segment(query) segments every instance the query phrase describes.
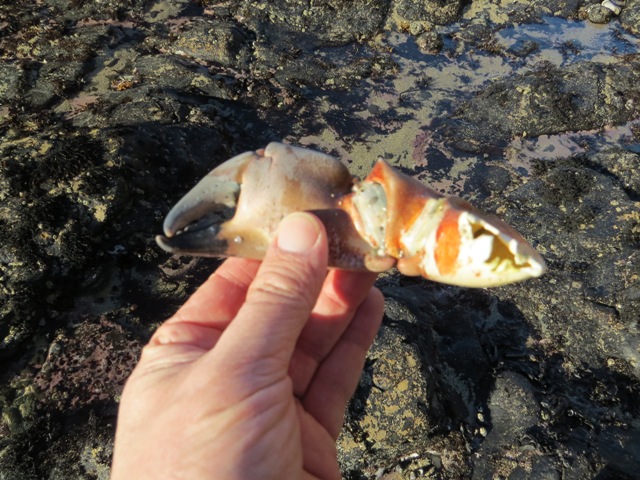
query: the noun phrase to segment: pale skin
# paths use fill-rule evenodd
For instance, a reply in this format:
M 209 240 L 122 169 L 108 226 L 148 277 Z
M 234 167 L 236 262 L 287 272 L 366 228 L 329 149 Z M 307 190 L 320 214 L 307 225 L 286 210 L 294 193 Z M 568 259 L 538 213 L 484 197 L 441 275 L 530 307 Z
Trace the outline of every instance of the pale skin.
M 263 262 L 233 258 L 226 261 L 191 297 L 175 315 L 158 328 L 144 351 L 124 390 L 119 412 L 111 480 L 140 479 L 340 479 L 335 442 L 342 426 L 345 407 L 356 388 L 366 355 L 382 319 L 383 297 L 373 285 L 375 274 L 334 270 L 327 272 L 327 238 L 322 224 L 313 215 L 297 213 L 285 218 Z

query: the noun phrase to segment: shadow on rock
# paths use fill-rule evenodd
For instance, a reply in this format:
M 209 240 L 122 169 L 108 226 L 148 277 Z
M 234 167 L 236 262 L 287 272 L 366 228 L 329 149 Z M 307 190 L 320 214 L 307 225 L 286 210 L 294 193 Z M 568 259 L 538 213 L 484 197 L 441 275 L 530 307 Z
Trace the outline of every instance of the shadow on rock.
M 527 341 L 533 332 L 518 309 L 508 301 L 502 301 L 487 292 L 434 285 L 423 281 L 402 279 L 403 285 L 383 284 L 382 290 L 386 299 L 384 323 L 371 351 L 359 388 L 348 410 L 346 427 L 340 440 L 343 469 L 348 472 L 365 471 L 373 466 L 366 463 L 368 458 L 377 458 L 377 467 L 392 471 L 398 466 L 405 474 L 429 471 L 453 478 L 461 478 L 471 474 L 471 463 L 454 452 L 456 444 L 474 450 L 480 448 L 488 431 L 494 429 L 493 411 L 500 431 L 522 431 L 522 404 L 499 400 L 492 403 L 493 395 L 502 376 L 527 378 L 535 371 Z M 530 415 L 534 417 L 537 406 L 535 399 L 530 399 Z M 500 416 L 499 409 L 509 414 Z

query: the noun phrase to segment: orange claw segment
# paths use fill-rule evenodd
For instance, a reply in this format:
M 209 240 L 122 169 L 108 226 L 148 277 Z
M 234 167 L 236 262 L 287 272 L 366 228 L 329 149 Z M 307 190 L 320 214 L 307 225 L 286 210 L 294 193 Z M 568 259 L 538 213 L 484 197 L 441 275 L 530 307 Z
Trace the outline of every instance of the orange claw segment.
M 457 268 L 457 263 L 460 250 L 461 240 L 459 229 L 459 221 L 460 211 L 448 209 L 445 213 L 437 230 L 436 235 L 434 258 L 439 271 L 442 275 L 449 276 L 453 275 Z
M 379 159 L 373 169 L 363 182 L 377 182 L 385 189 L 387 203 L 387 222 L 385 244 L 387 253 L 396 258 L 401 257 L 403 252 L 402 237 L 405 232 L 415 221 L 423 211 L 428 200 L 440 196 L 435 191 L 425 190 L 425 186 L 416 180 L 392 168 L 383 160 Z

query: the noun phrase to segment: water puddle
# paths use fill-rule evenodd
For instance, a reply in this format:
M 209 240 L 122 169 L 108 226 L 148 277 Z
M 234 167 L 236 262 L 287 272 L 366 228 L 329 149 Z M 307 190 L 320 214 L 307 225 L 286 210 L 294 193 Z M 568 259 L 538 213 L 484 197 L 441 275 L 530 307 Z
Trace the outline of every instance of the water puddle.
M 518 56 L 526 55 L 525 63 L 529 65 L 544 61 L 550 62 L 556 66 L 567 66 L 576 62 L 589 61 L 605 63 L 616 63 L 621 55 L 637 53 L 640 49 L 640 40 L 628 34 L 615 22 L 605 25 L 599 25 L 586 21 L 575 21 L 551 17 L 545 19 L 545 23 L 523 25 L 503 29 L 496 34 L 497 43 L 509 53 Z
M 589 151 L 602 151 L 613 148 L 621 149 L 640 154 L 640 138 L 633 133 L 640 128 L 640 120 L 635 120 L 624 125 L 612 127 L 607 127 L 601 130 L 582 131 L 553 135 L 542 135 L 533 139 L 521 138 L 515 138 L 505 150 L 505 158 L 513 166 L 517 168 L 519 173 L 526 176 L 530 173 L 532 162 L 536 160 L 550 161 L 568 157 Z
M 495 31 L 486 44 L 494 48 L 467 48 L 460 33 L 465 28 L 462 23 L 440 29 L 445 45 L 438 54 L 422 53 L 412 36 L 391 32 L 382 41 L 392 52 L 399 71 L 391 78 L 365 80 L 356 88 L 339 92 L 319 91 L 317 95 L 318 125 L 329 125 L 319 134 L 300 138 L 294 134 L 286 140 L 322 149 L 347 160 L 353 173 L 364 176 L 379 155 L 398 166 L 420 171 L 420 178 L 449 193 L 458 193 L 462 188 L 466 171 L 484 159 L 458 151 L 437 133 L 439 120 L 451 116 L 462 103 L 498 79 L 528 72 L 542 65 L 564 67 L 577 62 L 591 61 L 612 64 L 624 61 L 623 55 L 640 52 L 640 40 L 628 34 L 614 21 L 607 25 L 595 25 L 586 21 L 575 21 L 558 18 L 546 18 L 543 23 L 508 27 Z M 515 139 L 504 152 L 514 164 L 525 167 L 517 172 L 527 175 L 529 159 L 536 157 L 571 155 L 578 151 L 589 136 L 591 147 L 603 148 L 629 137 L 625 148 L 637 152 L 638 144 L 631 134 L 630 124 L 600 132 L 579 132 L 534 139 Z M 327 60 L 339 62 L 334 49 L 326 53 Z M 351 55 L 348 50 L 339 55 Z

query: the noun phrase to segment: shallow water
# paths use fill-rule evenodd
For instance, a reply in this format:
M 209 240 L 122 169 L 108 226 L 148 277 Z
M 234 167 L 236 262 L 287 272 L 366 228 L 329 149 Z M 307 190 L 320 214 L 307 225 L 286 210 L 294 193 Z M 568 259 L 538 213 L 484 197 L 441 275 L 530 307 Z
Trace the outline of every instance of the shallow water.
M 542 135 L 533 139 L 521 138 L 515 138 L 505 150 L 505 157 L 509 163 L 517 168 L 519 173 L 525 176 L 529 174 L 532 160 L 553 160 L 572 156 L 590 151 L 601 151 L 612 148 L 619 148 L 636 153 L 640 153 L 640 139 L 634 135 L 632 129 L 640 127 L 640 120 L 635 120 L 624 125 L 608 127 L 601 130 L 571 132 L 554 135 Z
M 364 80 L 356 88 L 340 92 L 318 91 L 318 124 L 330 126 L 319 134 L 302 137 L 292 136 L 286 140 L 331 151 L 347 160 L 354 174 L 364 175 L 378 156 L 383 156 L 394 164 L 410 168 L 426 167 L 421 177 L 446 193 L 458 193 L 462 188 L 466 171 L 479 160 L 477 156 L 458 151 L 436 134 L 440 118 L 449 116 L 465 101 L 497 79 L 525 73 L 545 65 L 565 67 L 574 63 L 588 61 L 612 64 L 624 61 L 623 55 L 640 52 L 640 40 L 626 33 L 615 20 L 606 25 L 596 25 L 589 22 L 547 17 L 542 23 L 505 27 L 494 32 L 492 38 L 482 44 L 492 46 L 488 49 L 466 45 L 461 33 L 468 24 L 458 23 L 439 30 L 445 44 L 438 54 L 422 53 L 411 35 L 390 32 L 380 42 L 391 50 L 399 71 L 390 78 Z M 583 144 L 589 136 L 591 148 L 606 148 L 621 142 L 631 151 L 638 151 L 638 145 L 627 125 L 602 132 L 579 132 L 534 139 L 514 139 L 503 154 L 513 166 L 521 167 L 531 158 L 554 158 L 579 152 L 575 139 L 579 136 Z M 340 56 L 367 55 L 366 49 L 351 46 L 337 52 L 333 49 L 323 54 L 326 59 L 339 63 Z M 527 175 L 528 168 L 523 168 L 519 174 Z M 446 177 L 437 173 L 446 170 Z
M 543 24 L 530 24 L 505 28 L 496 34 L 497 43 L 508 52 L 516 54 L 526 47 L 527 42 L 532 42 L 537 45 L 537 49 L 527 56 L 525 67 L 540 61 L 548 61 L 557 66 L 566 66 L 579 61 L 596 61 L 606 63 L 614 63 L 618 61 L 616 57 L 627 54 L 637 53 L 640 48 L 640 40 L 628 34 L 614 21 L 605 25 L 600 25 L 585 21 L 575 21 L 552 17 L 548 17 Z

